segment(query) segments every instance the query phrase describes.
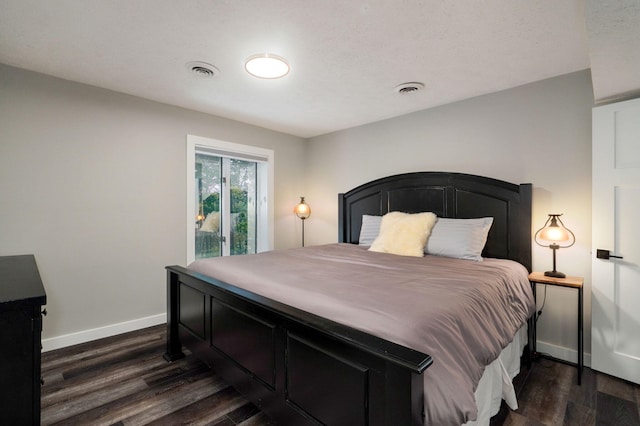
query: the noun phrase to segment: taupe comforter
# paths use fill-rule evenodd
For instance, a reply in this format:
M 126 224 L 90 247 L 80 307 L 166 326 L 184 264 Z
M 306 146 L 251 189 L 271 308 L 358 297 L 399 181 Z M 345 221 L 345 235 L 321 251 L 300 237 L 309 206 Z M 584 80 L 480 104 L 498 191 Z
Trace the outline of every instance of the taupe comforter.
M 424 372 L 425 407 L 428 424 L 440 425 L 459 424 L 476 419 L 477 411 L 474 392 L 485 366 L 494 361 L 535 309 L 526 269 L 518 263 L 506 260 L 490 259 L 478 262 L 427 255 L 423 258 L 408 257 L 370 252 L 366 248 L 350 244 L 331 244 L 297 249 L 272 251 L 259 254 L 200 260 L 188 265 L 190 269 L 281 302 L 431 355 L 435 363 Z

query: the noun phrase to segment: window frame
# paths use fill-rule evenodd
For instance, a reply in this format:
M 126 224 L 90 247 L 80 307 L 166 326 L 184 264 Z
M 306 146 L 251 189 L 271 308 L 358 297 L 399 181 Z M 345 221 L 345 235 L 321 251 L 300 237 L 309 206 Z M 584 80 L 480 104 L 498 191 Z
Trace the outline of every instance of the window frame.
M 200 151 L 214 155 L 248 161 L 253 161 L 257 163 L 257 210 L 256 219 L 257 230 L 256 253 L 272 250 L 274 246 L 274 151 L 268 149 L 187 134 L 187 150 L 186 179 L 187 183 L 186 216 L 187 251 L 186 256 L 186 265 L 195 260 L 195 231 L 193 214 L 196 210 L 195 193 L 195 172 L 196 152 Z

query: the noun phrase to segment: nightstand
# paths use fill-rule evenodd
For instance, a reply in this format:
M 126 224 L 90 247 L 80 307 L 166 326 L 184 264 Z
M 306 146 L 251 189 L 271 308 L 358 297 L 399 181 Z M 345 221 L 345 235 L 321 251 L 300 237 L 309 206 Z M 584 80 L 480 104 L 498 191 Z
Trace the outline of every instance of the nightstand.
M 578 350 L 578 361 L 577 365 L 578 371 L 578 385 L 580 385 L 584 361 L 583 322 L 583 288 L 584 278 L 580 277 L 568 276 L 565 278 L 558 278 L 545 276 L 543 272 L 533 272 L 528 276 L 533 290 L 534 300 L 536 297 L 536 283 L 564 287 L 575 288 L 578 292 Z M 533 326 L 533 353 L 536 354 L 536 325 L 537 309 L 534 315 Z

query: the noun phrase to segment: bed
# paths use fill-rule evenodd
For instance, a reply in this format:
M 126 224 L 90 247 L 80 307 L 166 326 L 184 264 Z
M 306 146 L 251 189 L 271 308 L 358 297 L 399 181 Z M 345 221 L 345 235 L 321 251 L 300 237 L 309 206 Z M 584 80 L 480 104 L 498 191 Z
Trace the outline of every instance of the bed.
M 181 358 L 183 345 L 205 361 L 221 376 L 280 424 L 305 425 L 422 425 L 426 423 L 456 423 L 460 413 L 445 418 L 448 412 L 434 414 L 428 403 L 443 396 L 430 387 L 432 382 L 442 382 L 442 372 L 430 367 L 435 362 L 438 369 L 446 365 L 452 373 L 469 361 L 457 362 L 451 355 L 436 357 L 409 344 L 402 327 L 390 320 L 392 332 L 368 327 L 377 321 L 367 319 L 349 325 L 339 316 L 350 307 L 327 312 L 337 302 L 335 297 L 326 303 L 316 302 L 326 296 L 303 297 L 304 304 L 291 302 L 295 289 L 274 291 L 283 275 L 274 280 L 262 271 L 256 274 L 253 265 L 237 272 L 238 276 L 251 272 L 247 283 L 238 286 L 235 273 L 225 268 L 214 278 L 205 271 L 170 265 L 167 269 L 167 342 L 165 358 L 170 361 Z M 337 269 L 334 276 L 327 273 L 334 266 L 323 266 L 334 288 L 330 294 L 340 294 L 340 287 L 367 273 L 364 264 L 373 255 L 380 271 L 376 274 L 395 282 L 395 275 L 384 275 L 393 269 L 422 261 L 381 253 L 371 253 L 359 244 L 363 216 L 384 216 L 393 210 L 411 213 L 432 212 L 440 218 L 494 218 L 481 256 L 486 262 L 457 261 L 462 265 L 481 263 L 485 266 L 519 263 L 524 271 L 531 270 L 531 184 L 517 185 L 489 178 L 458 173 L 420 172 L 387 177 L 370 182 L 339 195 L 339 244 L 290 250 L 285 255 L 297 259 L 284 273 L 307 283 L 307 272 L 294 266 L 304 264 L 309 253 L 325 258 L 329 264 L 350 263 L 351 270 Z M 509 343 L 517 334 L 523 320 L 521 311 L 500 348 L 515 346 Z M 278 253 L 270 252 L 254 257 L 266 267 Z M 365 308 L 378 319 L 391 314 L 378 307 Z M 403 266 L 382 266 L 391 257 L 402 258 Z M 518 308 L 529 316 L 534 308 L 530 305 Z M 429 262 L 441 262 L 440 256 L 423 256 Z M 363 301 L 375 291 L 367 289 L 361 293 Z M 471 271 L 476 281 L 484 280 L 479 273 Z M 352 294 L 338 297 L 346 299 L 357 297 Z M 401 310 L 391 315 L 395 318 L 403 314 Z M 458 274 L 440 277 L 445 281 Z M 230 262 L 244 262 L 239 256 Z M 512 304 L 512 294 L 504 298 Z M 475 376 L 473 392 L 478 384 Z M 420 331 L 429 329 L 427 323 Z M 434 290 L 433 299 L 440 293 Z M 521 347 L 515 349 L 519 357 Z

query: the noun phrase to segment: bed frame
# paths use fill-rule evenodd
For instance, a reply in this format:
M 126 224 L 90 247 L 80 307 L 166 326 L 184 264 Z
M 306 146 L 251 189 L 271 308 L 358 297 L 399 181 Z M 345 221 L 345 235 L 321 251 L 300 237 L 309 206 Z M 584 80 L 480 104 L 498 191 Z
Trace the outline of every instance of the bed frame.
M 280 424 L 303 425 L 424 425 L 422 373 L 433 363 L 430 356 L 300 310 L 178 266 L 167 268 L 167 339 L 165 359 L 171 361 L 184 357 L 183 345 L 212 367 L 214 371 Z M 381 215 L 391 211 L 417 212 L 432 211 L 441 217 L 466 218 L 493 216 L 494 220 L 483 255 L 516 260 L 531 270 L 531 184 L 517 185 L 489 178 L 457 173 L 422 172 L 391 176 L 367 183 L 339 196 L 339 242 L 358 243 L 362 214 Z

